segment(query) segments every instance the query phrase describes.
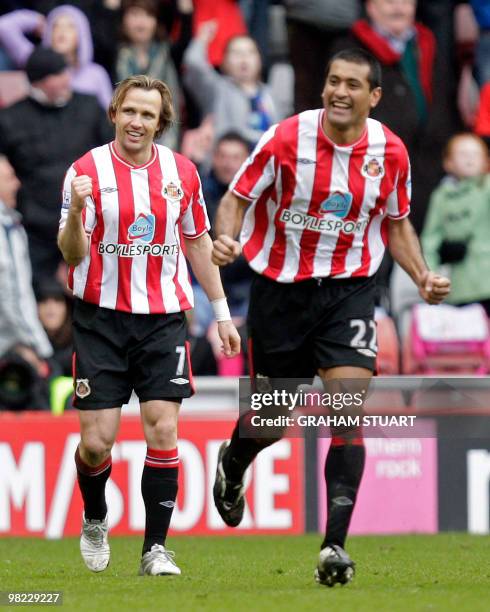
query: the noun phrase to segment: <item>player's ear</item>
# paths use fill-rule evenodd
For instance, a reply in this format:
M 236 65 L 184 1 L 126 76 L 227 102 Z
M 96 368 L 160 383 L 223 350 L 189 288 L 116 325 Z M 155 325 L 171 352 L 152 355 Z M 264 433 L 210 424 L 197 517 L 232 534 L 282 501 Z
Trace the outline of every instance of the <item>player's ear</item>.
M 381 87 L 375 87 L 370 93 L 370 106 L 371 108 L 375 108 L 378 104 L 381 99 L 382 95 L 382 91 Z
M 324 106 L 326 105 L 326 82 L 325 84 L 322 91 L 321 95 L 321 99 Z
M 115 111 L 112 105 L 111 105 L 108 110 L 108 117 L 112 124 L 115 124 Z

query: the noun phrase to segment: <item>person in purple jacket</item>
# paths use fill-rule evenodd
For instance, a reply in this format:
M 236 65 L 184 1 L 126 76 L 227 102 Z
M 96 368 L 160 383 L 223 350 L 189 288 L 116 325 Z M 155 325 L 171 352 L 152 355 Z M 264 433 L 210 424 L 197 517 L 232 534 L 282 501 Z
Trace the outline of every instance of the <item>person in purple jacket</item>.
M 91 94 L 96 96 L 105 110 L 108 106 L 112 95 L 112 85 L 109 76 L 103 67 L 93 62 L 93 45 L 89 22 L 83 12 L 74 6 L 62 5 L 50 11 L 46 18 L 41 14 L 34 11 L 23 9 L 12 12 L 0 17 L 0 43 L 17 68 L 23 68 L 34 47 L 33 43 L 26 36 L 36 34 L 42 36 L 42 46 L 50 47 L 64 56 L 68 64 L 71 75 L 73 90 L 79 93 Z

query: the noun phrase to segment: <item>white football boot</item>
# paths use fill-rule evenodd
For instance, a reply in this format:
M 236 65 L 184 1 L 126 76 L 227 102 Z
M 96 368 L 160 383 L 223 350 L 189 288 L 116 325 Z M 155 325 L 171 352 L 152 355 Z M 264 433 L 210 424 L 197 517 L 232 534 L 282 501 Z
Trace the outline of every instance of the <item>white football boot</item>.
M 151 548 L 151 550 L 145 553 L 142 558 L 139 573 L 140 576 L 147 575 L 155 576 L 160 575 L 181 575 L 181 570 L 175 563 L 173 559 L 175 555 L 175 552 L 166 550 L 164 546 L 155 543 Z
M 81 554 L 87 568 L 94 572 L 100 572 L 106 569 L 110 560 L 110 549 L 108 541 L 108 520 L 107 515 L 103 520 L 87 519 L 83 516 L 83 521 L 80 542 L 80 548 Z

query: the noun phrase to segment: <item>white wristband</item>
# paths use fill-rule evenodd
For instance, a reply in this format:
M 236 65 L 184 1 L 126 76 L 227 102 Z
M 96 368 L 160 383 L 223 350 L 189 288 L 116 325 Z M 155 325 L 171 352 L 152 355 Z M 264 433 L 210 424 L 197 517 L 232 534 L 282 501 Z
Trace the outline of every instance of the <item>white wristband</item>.
M 217 323 L 218 322 L 231 320 L 231 317 L 226 298 L 220 298 L 211 302 L 214 312 Z

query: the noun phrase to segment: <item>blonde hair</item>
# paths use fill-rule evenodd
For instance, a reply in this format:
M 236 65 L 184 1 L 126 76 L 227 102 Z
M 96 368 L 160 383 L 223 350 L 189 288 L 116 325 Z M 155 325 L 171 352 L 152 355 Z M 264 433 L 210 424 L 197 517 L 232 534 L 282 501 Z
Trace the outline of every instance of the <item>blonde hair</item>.
M 133 88 L 139 88 L 147 91 L 156 90 L 160 93 L 162 103 L 160 108 L 159 127 L 155 135 L 156 139 L 172 125 L 175 116 L 172 101 L 171 93 L 168 87 L 163 81 L 144 75 L 135 75 L 125 79 L 118 84 L 115 90 L 110 104 L 108 110 L 109 119 L 112 121 L 117 112 L 121 106 L 129 90 Z

